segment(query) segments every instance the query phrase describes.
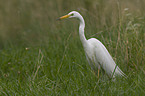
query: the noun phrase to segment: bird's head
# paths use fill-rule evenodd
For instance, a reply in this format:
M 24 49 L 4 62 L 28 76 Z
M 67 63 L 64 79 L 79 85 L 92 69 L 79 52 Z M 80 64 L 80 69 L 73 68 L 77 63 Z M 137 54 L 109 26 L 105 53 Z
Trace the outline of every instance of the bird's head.
M 74 11 L 73 11 L 69 13 L 68 14 L 63 16 L 57 19 L 60 20 L 67 18 L 75 18 L 73 17 L 79 18 L 81 16 L 78 12 Z

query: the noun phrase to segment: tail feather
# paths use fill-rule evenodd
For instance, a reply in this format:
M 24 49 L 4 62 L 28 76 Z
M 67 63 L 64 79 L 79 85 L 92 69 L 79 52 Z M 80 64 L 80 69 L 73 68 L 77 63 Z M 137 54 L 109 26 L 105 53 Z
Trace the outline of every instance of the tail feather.
M 119 76 L 120 75 L 124 77 L 127 78 L 127 76 L 117 65 L 117 70 L 115 70 L 119 72 Z

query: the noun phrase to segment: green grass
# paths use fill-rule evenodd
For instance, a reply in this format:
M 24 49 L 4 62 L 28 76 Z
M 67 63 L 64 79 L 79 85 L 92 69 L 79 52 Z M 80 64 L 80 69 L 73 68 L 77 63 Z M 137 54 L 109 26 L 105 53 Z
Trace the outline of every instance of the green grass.
M 36 0 L 26 1 L 12 0 L 12 1 L 0 3 L 1 8 L 0 15 L 0 84 L 0 95 L 5 96 L 9 96 L 17 95 L 15 96 L 26 95 L 31 96 L 35 95 L 62 96 L 69 96 L 73 95 L 82 96 L 117 96 L 145 96 L 145 48 L 144 46 L 145 42 L 145 26 L 144 1 L 137 2 L 136 0 L 132 0 L 112 1 L 114 0 L 107 1 L 103 0 L 91 1 L 81 1 L 75 0 L 70 2 L 61 0 L 57 1 L 53 0 L 43 1 Z M 87 38 L 94 37 L 98 39 L 104 44 L 111 54 L 118 65 L 128 77 L 127 79 L 123 78 L 119 78 L 114 82 L 108 78 L 106 74 L 105 75 L 101 69 L 99 80 L 91 69 L 86 59 L 82 44 L 79 38 L 78 29 L 79 23 L 77 20 L 73 19 L 64 20 L 59 22 L 55 19 L 67 13 L 72 10 L 78 10 L 82 14 L 84 18 L 86 23 L 86 27 L 85 32 Z M 129 7 L 129 10 L 123 10 L 127 7 Z

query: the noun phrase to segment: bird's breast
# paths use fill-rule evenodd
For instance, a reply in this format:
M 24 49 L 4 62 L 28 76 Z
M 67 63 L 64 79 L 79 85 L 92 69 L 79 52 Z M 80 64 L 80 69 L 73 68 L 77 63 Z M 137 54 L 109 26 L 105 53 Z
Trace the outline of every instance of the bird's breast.
M 89 45 L 85 47 L 84 50 L 88 57 L 92 60 L 94 59 L 92 58 L 96 55 L 95 54 L 93 46 Z

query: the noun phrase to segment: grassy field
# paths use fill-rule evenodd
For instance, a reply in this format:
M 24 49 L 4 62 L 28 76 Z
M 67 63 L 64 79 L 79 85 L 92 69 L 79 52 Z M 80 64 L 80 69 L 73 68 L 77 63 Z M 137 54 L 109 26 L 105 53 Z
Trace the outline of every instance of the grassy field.
M 18 96 L 22 95 L 35 96 L 67 96 L 103 96 L 145 96 L 145 11 L 144 13 L 145 5 L 145 0 L 91 0 L 93 1 L 85 0 L 71 0 L 73 1 L 60 0 L 11 0 L 8 2 L 5 0 L 1 0 L 0 3 L 0 96 Z M 61 21 L 56 21 L 56 18 L 66 14 L 73 10 L 79 11 L 85 19 L 86 25 L 85 33 L 87 38 L 95 37 L 101 41 L 106 47 L 109 51 L 115 61 L 124 73 L 128 75 L 127 79 L 123 78 L 119 78 L 114 82 L 109 79 L 106 74 L 105 75 L 101 69 L 99 80 L 91 69 L 86 59 L 82 44 L 79 38 L 78 30 L 79 22 L 74 19 L 65 20 Z

